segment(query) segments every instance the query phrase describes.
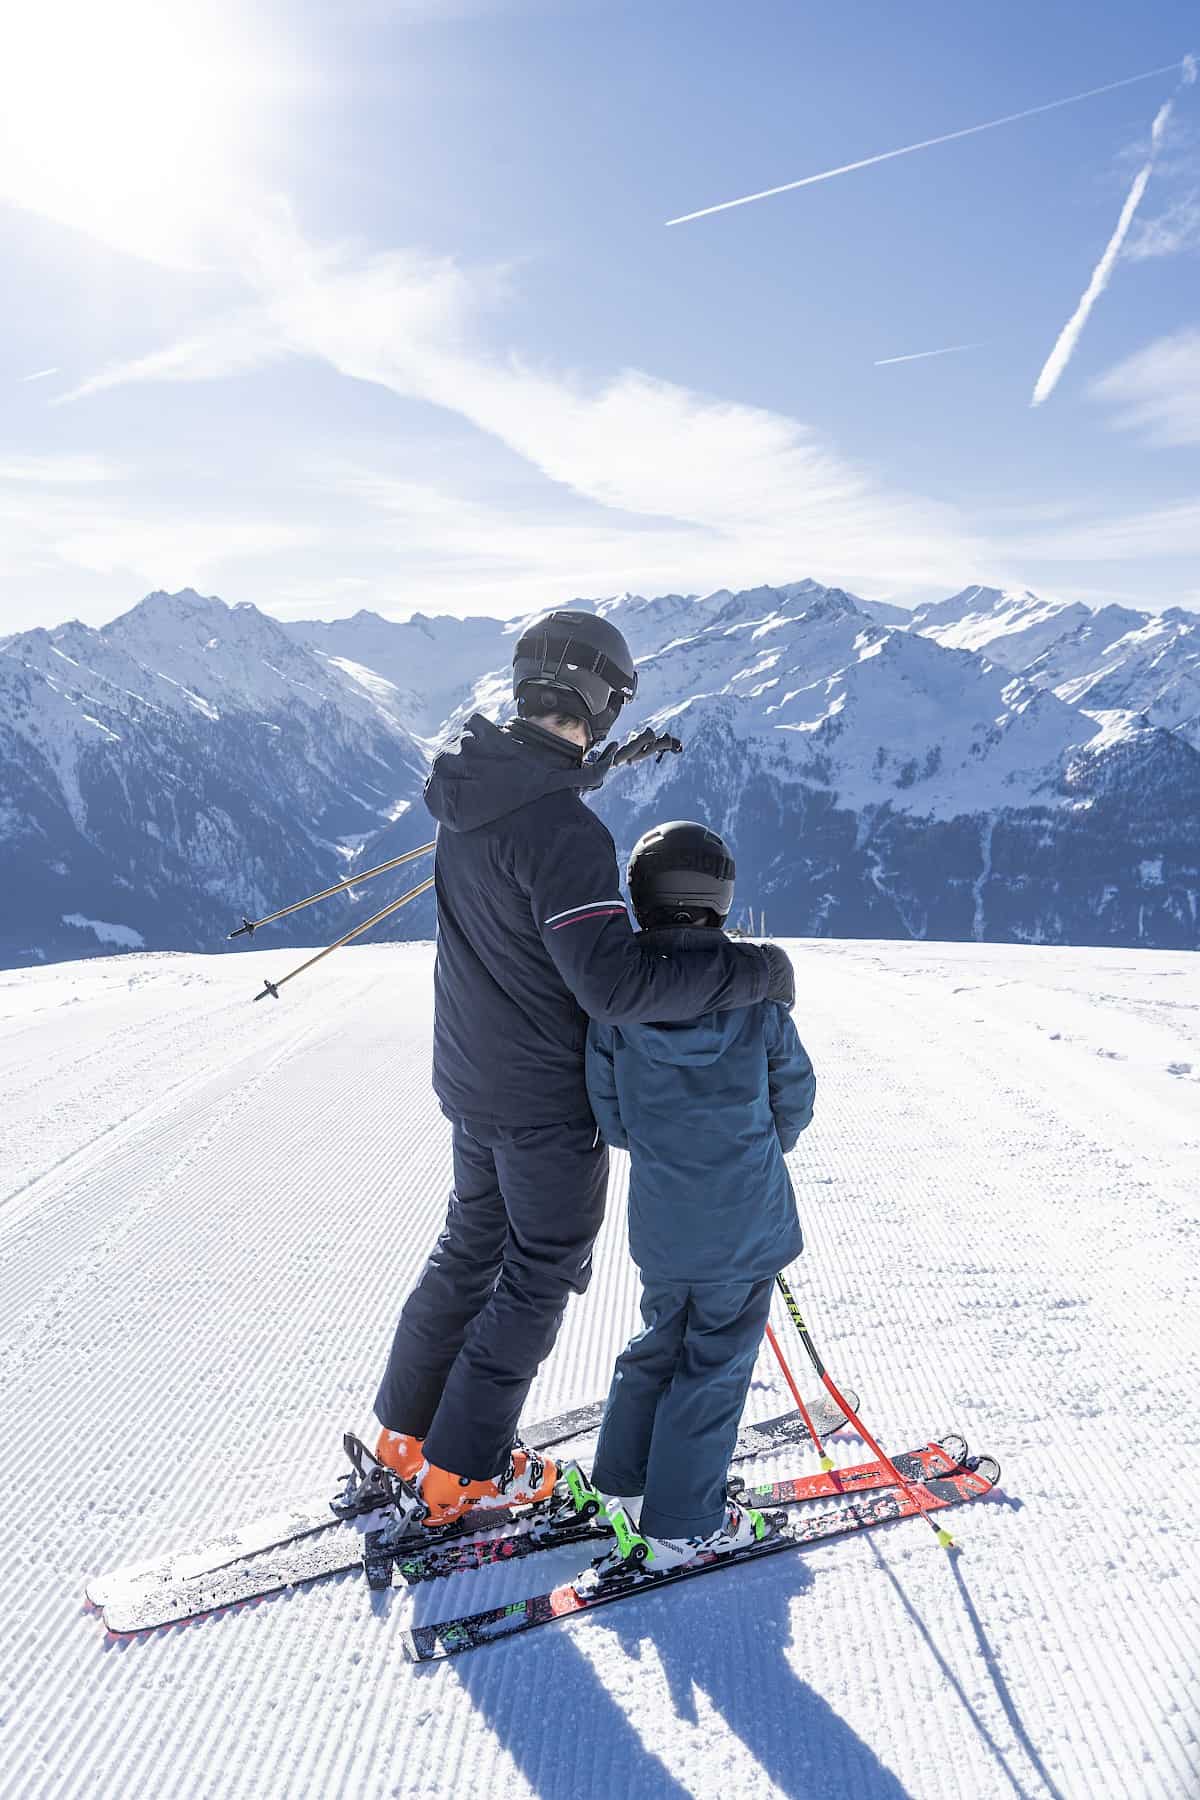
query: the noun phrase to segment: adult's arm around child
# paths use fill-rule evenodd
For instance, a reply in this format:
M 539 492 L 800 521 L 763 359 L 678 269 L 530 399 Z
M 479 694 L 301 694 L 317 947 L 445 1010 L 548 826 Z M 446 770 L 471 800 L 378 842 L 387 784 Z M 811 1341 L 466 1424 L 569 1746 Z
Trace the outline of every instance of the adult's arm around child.
M 562 980 L 589 1018 L 612 1024 L 692 1020 L 707 1011 L 724 1011 L 794 995 L 794 976 L 782 950 L 769 958 L 759 945 L 733 943 L 721 933 L 706 934 L 712 941 L 680 952 L 651 951 L 632 928 L 621 892 L 613 839 L 602 822 L 572 796 L 545 808 L 544 836 L 527 836 L 518 841 L 514 869 L 518 884 L 528 892 L 532 916 L 547 951 Z
M 800 1134 L 812 1121 L 816 1082 L 812 1066 L 789 1012 L 783 1005 L 771 1004 L 766 1007 L 766 1041 L 770 1103 L 780 1144 L 786 1153 L 794 1147 Z
M 621 1118 L 615 1076 L 612 1029 L 593 1020 L 589 1025 L 586 1052 L 586 1074 L 590 1105 L 604 1140 L 610 1147 L 628 1149 L 628 1142 Z

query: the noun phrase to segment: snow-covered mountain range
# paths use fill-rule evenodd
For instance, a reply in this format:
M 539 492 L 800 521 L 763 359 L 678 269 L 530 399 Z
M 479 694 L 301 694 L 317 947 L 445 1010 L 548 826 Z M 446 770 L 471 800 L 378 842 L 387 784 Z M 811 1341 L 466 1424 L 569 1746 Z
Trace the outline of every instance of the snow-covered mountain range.
M 234 607 L 189 592 L 153 595 L 100 631 L 77 623 L 19 634 L 0 643 L 0 856 L 4 871 L 0 916 L 0 964 L 80 956 L 111 948 L 212 948 L 246 910 L 252 917 L 345 876 L 355 851 L 419 796 L 427 755 L 403 725 L 387 686 L 353 678 L 294 639 L 279 623 L 248 604 Z M 322 927 L 342 916 L 328 909 Z
M 979 586 L 908 613 L 805 580 L 785 587 L 586 602 L 624 630 L 639 659 L 641 687 L 628 721 L 667 724 L 687 742 L 686 756 L 620 773 L 596 801 L 624 853 L 648 824 L 665 817 L 705 817 L 727 835 L 738 854 L 739 900 L 775 933 L 1200 947 L 1200 615 L 1067 605 Z M 431 835 L 418 792 L 432 747 L 476 707 L 495 717 L 507 711 L 513 623 L 418 616 L 400 624 L 365 612 L 337 622 L 290 624 L 190 592 L 153 595 L 101 631 L 74 624 L 0 640 L 0 853 L 6 872 L 0 908 L 0 963 L 19 963 L 129 946 L 212 948 L 243 912 L 256 916 Z M 283 944 L 335 936 L 351 913 L 341 901 L 272 928 Z M 429 935 L 432 910 L 426 901 L 396 916 L 395 936 Z
M 910 628 L 945 646 L 976 651 L 1090 713 L 1135 718 L 1182 732 L 1194 746 L 1200 747 L 1200 615 L 1177 607 L 1154 615 L 1114 605 L 1094 611 L 1079 603 L 1064 605 L 1042 601 L 1027 591 L 1010 592 L 974 587 L 939 604 L 917 610 Z
M 1043 675 L 1053 646 L 1040 642 L 1031 658 L 998 654 L 1011 622 L 1030 625 L 1011 595 L 990 597 L 996 630 L 981 651 L 939 642 L 920 613 L 903 629 L 875 619 L 862 603 L 840 591 L 805 584 L 785 590 L 727 596 L 703 628 L 646 659 L 640 699 L 689 743 L 688 756 L 632 775 L 625 789 L 599 802 L 624 842 L 662 816 L 706 816 L 736 843 L 743 898 L 766 912 L 772 930 L 824 934 L 1197 946 L 1200 942 L 1200 738 L 1196 719 L 1177 719 L 1197 674 L 1200 620 L 1151 669 L 1140 644 L 1131 652 L 1121 705 L 1085 710 L 1085 696 L 1066 698 Z M 1095 648 L 1099 669 L 1121 667 L 1122 655 L 1104 636 Z M 1155 709 L 1178 721 L 1171 731 L 1145 721 Z M 1146 616 L 1133 629 L 1141 640 L 1160 626 Z M 1063 623 L 1067 641 L 1081 629 L 1073 616 Z M 959 596 L 949 611 L 965 616 L 968 604 Z

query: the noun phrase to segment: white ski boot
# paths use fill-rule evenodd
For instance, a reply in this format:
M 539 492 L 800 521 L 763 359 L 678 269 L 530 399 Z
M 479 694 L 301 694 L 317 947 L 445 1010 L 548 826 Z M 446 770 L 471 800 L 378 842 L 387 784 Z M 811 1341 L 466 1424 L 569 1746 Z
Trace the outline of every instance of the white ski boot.
M 679 1539 L 657 1537 L 635 1531 L 628 1515 L 616 1506 L 608 1515 L 616 1540 L 612 1548 L 592 1565 L 597 1580 L 602 1582 L 619 1575 L 642 1573 L 652 1576 L 675 1568 L 732 1554 L 768 1536 L 772 1525 L 760 1511 L 729 1500 L 723 1524 L 710 1534 Z

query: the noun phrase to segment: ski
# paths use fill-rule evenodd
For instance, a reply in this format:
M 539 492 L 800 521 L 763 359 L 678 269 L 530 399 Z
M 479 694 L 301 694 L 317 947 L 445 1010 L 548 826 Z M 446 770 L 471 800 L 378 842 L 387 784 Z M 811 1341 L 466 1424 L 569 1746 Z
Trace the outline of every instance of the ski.
M 915 1516 L 922 1508 L 905 1490 L 892 1486 L 867 1499 L 852 1499 L 845 1507 L 793 1525 L 779 1524 L 766 1539 L 724 1556 L 715 1556 L 658 1574 L 634 1573 L 600 1581 L 590 1568 L 558 1588 L 508 1605 L 439 1623 L 409 1628 L 401 1637 L 405 1652 L 411 1661 L 425 1662 L 454 1655 L 604 1605 L 784 1551 Z M 930 1478 L 918 1487 L 924 1511 L 938 1510 L 970 1502 L 989 1493 L 999 1479 L 999 1464 L 991 1457 L 981 1457 L 969 1468 L 948 1476 Z
M 526 1529 L 510 1535 L 481 1537 L 418 1547 L 405 1555 L 406 1546 L 389 1553 L 386 1530 L 367 1533 L 368 1576 L 374 1567 L 378 1572 L 374 1585 L 391 1585 L 391 1560 L 398 1575 L 409 1585 L 522 1559 L 542 1551 L 610 1537 L 608 1525 L 596 1518 L 563 1517 L 561 1512 L 536 1520 Z M 740 1488 L 736 1498 L 760 1510 L 792 1506 L 818 1499 L 834 1498 L 895 1485 L 885 1464 L 878 1460 L 828 1472 L 817 1472 L 797 1478 Z M 901 1475 L 916 1482 L 955 1473 L 966 1463 L 967 1445 L 962 1438 L 951 1436 L 892 1458 Z
M 321 1494 L 208 1539 L 189 1551 L 179 1552 L 148 1563 L 121 1567 L 91 1579 L 85 1589 L 87 1600 L 101 1609 L 127 1590 L 151 1590 L 162 1584 L 190 1580 L 253 1555 L 332 1527 L 336 1522 L 327 1495 Z M 566 1411 L 529 1427 L 526 1436 L 534 1449 L 545 1450 L 599 1428 L 605 1402 L 599 1401 Z
M 125 1567 L 93 1579 L 86 1587 L 87 1598 L 104 1612 L 108 1628 L 116 1633 L 135 1632 L 194 1616 L 296 1584 L 363 1566 L 370 1554 L 362 1533 L 348 1520 L 335 1518 L 326 1499 L 272 1515 L 216 1538 L 191 1551 L 176 1553 L 156 1562 Z M 749 1459 L 810 1438 L 797 1410 L 741 1427 L 733 1460 Z M 529 1437 L 540 1450 L 584 1434 L 599 1424 L 604 1403 L 596 1403 L 530 1428 Z M 469 1514 L 436 1540 L 440 1543 L 522 1522 L 531 1515 L 503 1509 Z M 834 1432 L 846 1417 L 825 1394 L 808 1405 L 821 1436 Z M 857 1411 L 858 1398 L 847 1392 L 848 1403 Z

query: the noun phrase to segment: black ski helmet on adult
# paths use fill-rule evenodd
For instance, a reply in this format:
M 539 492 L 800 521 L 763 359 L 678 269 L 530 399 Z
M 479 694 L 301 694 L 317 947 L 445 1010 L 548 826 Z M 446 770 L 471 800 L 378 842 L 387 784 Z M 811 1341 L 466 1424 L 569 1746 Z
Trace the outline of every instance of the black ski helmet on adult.
M 732 907 L 736 864 L 728 847 L 718 833 L 699 822 L 677 821 L 656 826 L 642 836 L 631 854 L 627 875 L 630 898 L 639 921 L 656 923 L 697 922 L 698 914 L 711 913 L 722 924 Z
M 588 729 L 590 744 L 599 743 L 609 734 L 625 701 L 636 693 L 637 675 L 632 654 L 621 632 L 607 621 L 589 613 L 563 610 L 553 612 L 525 628 L 516 644 L 513 662 L 513 692 L 521 716 L 533 719 L 554 712 L 581 720 Z

